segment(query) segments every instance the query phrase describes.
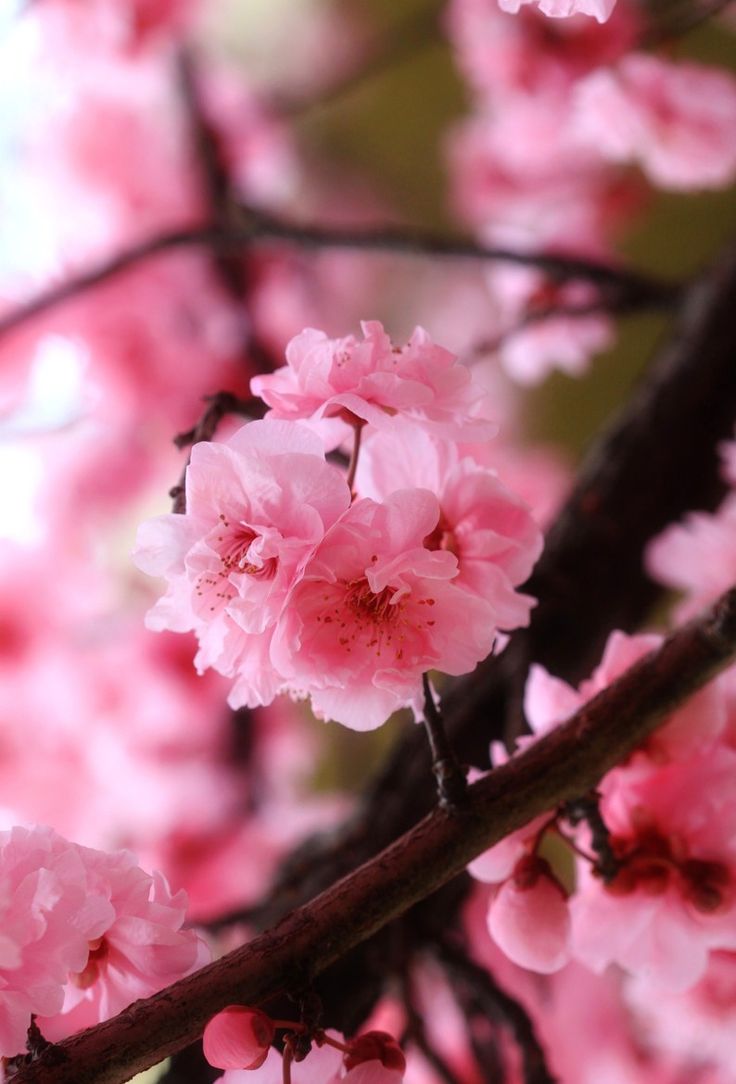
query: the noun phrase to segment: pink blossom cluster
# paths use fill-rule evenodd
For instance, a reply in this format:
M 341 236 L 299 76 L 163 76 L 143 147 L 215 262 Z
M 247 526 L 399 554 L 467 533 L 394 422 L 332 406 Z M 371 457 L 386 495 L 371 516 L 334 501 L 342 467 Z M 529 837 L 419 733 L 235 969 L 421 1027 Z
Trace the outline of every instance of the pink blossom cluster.
M 172 894 L 162 874 L 146 875 L 129 852 L 105 853 L 71 843 L 47 828 L 16 828 L 0 833 L 0 909 L 2 933 L 0 940 L 0 1054 L 7 1057 L 23 1053 L 32 1013 L 46 1038 L 56 1040 L 112 1016 L 134 1000 L 149 995 L 205 963 L 210 955 L 204 943 L 192 930 L 182 930 L 187 900 L 183 892 Z
M 640 31 L 641 12 L 622 2 L 604 27 L 579 17 L 551 25 L 538 11 L 510 4 L 497 5 L 496 0 L 452 0 L 446 22 L 459 67 L 470 88 L 474 111 L 455 131 L 450 142 L 450 165 L 457 211 L 485 243 L 519 250 L 616 260 L 610 244 L 646 197 L 646 185 L 627 168 L 636 165 L 651 186 L 685 192 L 727 186 L 736 176 L 736 80 L 731 73 L 691 62 L 632 51 Z M 586 370 L 590 357 L 613 343 L 613 326 L 604 311 L 595 311 L 596 290 L 581 282 L 558 283 L 535 268 L 494 266 L 487 279 L 494 305 L 498 359 L 513 378 L 524 383 L 536 383 L 555 367 L 575 376 Z M 576 9 L 606 20 L 613 4 L 551 3 L 540 7 L 547 14 L 574 14 Z
M 194 631 L 200 643 L 195 665 L 202 671 L 210 666 L 234 680 L 229 699 L 232 706 L 268 704 L 281 691 L 310 698 L 316 714 L 359 730 L 374 729 L 402 706 L 422 710 L 422 674 L 433 669 L 454 675 L 468 672 L 491 652 L 499 629 L 510 630 L 526 623 L 532 600 L 514 589 L 527 578 L 541 547 L 541 534 L 526 506 L 458 445 L 492 435 L 488 398 L 457 359 L 418 328 L 404 347 L 394 346 L 378 322 L 363 324 L 364 338 L 331 339 L 310 329 L 290 342 L 286 367 L 252 382 L 271 409 L 265 420 L 248 424 L 223 443 L 195 445 L 187 472 L 185 515 L 164 515 L 140 527 L 135 559 L 142 571 L 168 578 L 168 591 L 148 615 L 149 628 Z M 354 462 L 349 476 L 325 459 L 323 437 L 332 448 L 352 433 Z
M 532 970 L 552 973 L 573 959 L 598 974 L 614 963 L 650 987 L 682 992 L 705 977 L 712 954 L 736 950 L 736 811 L 731 794 L 736 757 L 733 675 L 729 672 L 694 697 L 624 763 L 607 774 L 600 784 L 600 812 L 608 832 L 617 870 L 605 881 L 592 851 L 593 837 L 587 826 L 571 826 L 562 816 L 543 815 L 481 856 L 469 869 L 477 877 L 496 886 L 489 902 L 488 925 L 491 936 L 512 960 Z M 535 736 L 554 727 L 661 642 L 659 636 L 613 633 L 596 672 L 576 690 L 536 665 L 532 668 L 525 695 L 526 715 Z M 561 873 L 560 853 L 571 840 L 575 845 L 575 875 Z
M 713 600 L 736 581 L 736 442 L 730 441 L 721 445 L 722 474 L 728 488 L 725 496 L 714 512 L 697 511 L 689 513 L 682 522 L 671 525 L 649 544 L 646 556 L 647 569 L 652 578 L 682 595 L 676 611 L 678 619 L 686 619 Z

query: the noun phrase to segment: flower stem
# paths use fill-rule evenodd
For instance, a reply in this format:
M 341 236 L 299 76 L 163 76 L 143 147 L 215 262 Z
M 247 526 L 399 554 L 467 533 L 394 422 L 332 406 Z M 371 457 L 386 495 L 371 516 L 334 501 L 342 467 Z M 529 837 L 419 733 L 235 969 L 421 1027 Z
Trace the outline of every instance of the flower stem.
M 347 483 L 353 497 L 355 496 L 353 488 L 356 474 L 361 443 L 362 431 L 365 423 L 359 418 L 353 423 L 353 443 L 347 476 Z
M 428 676 L 425 672 L 422 676 L 424 693 L 424 709 L 423 720 L 429 743 L 432 760 L 432 767 L 437 783 L 439 805 L 448 812 L 457 812 L 463 805 L 466 797 L 467 785 L 466 777 L 456 758 L 445 731 L 441 716 L 436 706 Z

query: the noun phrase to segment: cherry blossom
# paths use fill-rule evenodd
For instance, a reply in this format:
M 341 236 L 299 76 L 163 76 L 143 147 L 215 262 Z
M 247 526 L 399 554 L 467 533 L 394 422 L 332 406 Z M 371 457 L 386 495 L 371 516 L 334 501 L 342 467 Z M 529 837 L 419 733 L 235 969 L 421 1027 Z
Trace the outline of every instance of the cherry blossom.
M 356 501 L 320 543 L 289 597 L 273 638 L 271 657 L 278 671 L 286 676 L 291 687 L 310 696 L 315 713 L 358 730 L 370 730 L 382 724 L 393 711 L 406 706 L 422 712 L 422 674 L 431 668 L 452 674 L 466 673 L 491 651 L 495 635 L 493 607 L 454 582 L 457 576 L 457 558 L 447 550 L 427 548 L 426 539 L 438 528 L 439 502 L 426 489 L 396 491 L 380 504 L 367 498 Z
M 426 548 L 453 553 L 457 560 L 457 584 L 489 602 L 494 610 L 496 627 L 508 630 L 527 624 L 532 600 L 513 589 L 526 580 L 542 549 L 541 533 L 523 502 L 503 486 L 492 471 L 477 464 L 471 456 L 462 456 L 457 447 L 418 430 L 398 429 L 393 434 L 378 434 L 363 447 L 357 482 L 359 493 L 379 500 L 398 489 L 420 486 L 436 494 L 440 507 L 439 523 L 425 541 Z
M 570 900 L 572 955 L 598 973 L 613 962 L 655 985 L 678 991 L 694 984 L 705 971 L 710 951 L 736 946 L 734 879 L 736 872 L 735 829 L 727 782 L 736 766 L 733 750 L 723 742 L 730 703 L 725 677 L 700 691 L 624 764 L 607 773 L 600 785 L 600 807 L 620 869 L 607 885 L 587 862 L 578 862 L 578 888 Z M 656 636 L 613 634 L 610 638 L 600 665 L 578 691 L 533 666 L 524 700 L 527 717 L 537 735 L 559 723 L 660 642 Z
M 209 949 L 194 931 L 181 929 L 185 918 L 186 898 L 184 891 L 172 894 L 162 873 L 148 875 L 137 865 L 135 857 L 125 850 L 112 854 L 76 846 L 74 850 L 81 863 L 84 902 L 76 919 L 87 939 L 88 954 L 84 966 L 70 971 L 61 1012 L 39 1014 L 39 1025 L 47 1038 L 56 1040 L 112 1016 L 136 999 L 153 993 L 209 961 Z
M 593 16 L 599 24 L 605 22 L 610 18 L 616 0 L 539 0 L 539 10 L 545 15 L 551 18 L 568 18 L 578 15 Z M 499 0 L 499 5 L 503 11 L 514 14 L 518 12 L 522 4 L 533 2 L 533 0 Z
M 232 1068 L 257 1069 L 262 1065 L 268 1055 L 275 1033 L 273 1022 L 267 1015 L 259 1010 L 236 1005 L 228 1007 L 211 1019 L 205 1028 L 203 1039 L 204 1054 L 208 1062 L 215 1067 L 227 1069 Z
M 446 13 L 445 22 L 462 74 L 481 103 L 485 100 L 498 102 L 519 93 L 550 94 L 564 93 L 581 77 L 593 69 L 613 62 L 636 43 L 638 14 L 630 5 L 620 0 L 605 28 L 585 17 L 551 23 L 536 6 L 528 3 L 518 6 L 518 17 L 511 17 L 499 7 L 498 0 L 451 0 Z
M 350 502 L 349 490 L 338 470 L 325 463 L 321 440 L 302 426 L 278 422 L 256 422 L 242 428 L 224 444 L 199 443 L 193 450 L 186 480 L 187 515 L 165 515 L 140 527 L 135 558 L 140 568 L 152 575 L 166 575 L 170 589 L 149 614 L 147 622 L 152 629 L 194 630 L 201 645 L 195 662 L 200 672 L 210 666 L 237 679 L 228 701 L 234 706 L 270 703 L 283 684 L 283 677 L 268 660 L 271 636 L 292 584 L 301 576 L 313 550 Z
M 47 828 L 26 829 L 18 827 L 0 834 L 0 905 L 3 933 L 0 942 L 0 1052 L 9 1057 L 22 1051 L 32 1012 L 47 1038 L 61 1038 L 86 1025 L 106 1019 L 138 997 L 157 990 L 208 960 L 208 949 L 193 931 L 182 931 L 186 900 L 182 892 L 172 896 L 162 874 L 146 875 L 129 852 L 109 854 L 72 844 Z
M 394 347 L 379 321 L 367 321 L 362 324 L 363 342 L 351 335 L 342 339 L 329 339 L 324 332 L 308 328 L 290 342 L 286 350 L 287 365 L 273 374 L 253 378 L 250 389 L 266 401 L 274 417 L 293 419 L 314 419 L 338 417 L 352 424 L 368 423 L 379 429 L 390 428 L 392 416 L 399 414 L 420 421 L 427 430 L 452 439 L 479 440 L 492 436 L 495 430 L 488 413 L 489 405 L 482 389 L 474 383 L 470 373 L 450 352 L 434 344 L 425 330 L 418 327 L 404 347 Z
M 606 888 L 583 868 L 578 890 L 571 901 L 573 955 L 595 971 L 600 971 L 613 961 L 657 987 L 678 991 L 694 985 L 705 972 L 711 950 L 736 948 L 736 897 L 733 892 L 736 873 L 736 834 L 730 790 L 736 759 L 732 750 L 720 749 L 650 769 L 618 768 L 603 781 L 601 810 L 612 835 L 613 848 L 621 863 L 620 872 Z
M 672 62 L 650 55 L 632 53 L 623 58 L 616 67 L 595 72 L 582 81 L 576 91 L 577 129 L 587 136 L 600 153 L 617 162 L 636 161 L 655 185 L 678 190 L 721 187 L 731 183 L 736 173 L 736 79 L 727 72 L 689 62 Z
M 0 834 L 0 914 L 2 918 L 2 934 L 0 941 L 0 1054 L 10 1057 L 25 1049 L 26 1034 L 32 1013 L 49 1014 L 60 1011 L 64 1000 L 64 986 L 70 972 L 82 972 L 89 952 L 85 929 L 77 924 L 77 918 L 86 903 L 83 872 L 79 857 L 66 842 L 49 829 L 40 828 L 31 830 L 17 827 Z
M 691 616 L 736 581 L 736 497 L 731 493 L 714 513 L 690 512 L 681 523 L 671 525 L 649 544 L 646 554 L 647 568 L 654 579 L 683 593 L 684 599 L 677 609 L 677 615 L 681 620 Z
M 489 933 L 507 956 L 520 966 L 543 973 L 556 971 L 569 960 L 570 918 L 567 905 L 567 895 L 545 861 L 535 856 L 528 856 L 517 863 L 510 878 L 503 883 L 491 901 L 488 916 Z

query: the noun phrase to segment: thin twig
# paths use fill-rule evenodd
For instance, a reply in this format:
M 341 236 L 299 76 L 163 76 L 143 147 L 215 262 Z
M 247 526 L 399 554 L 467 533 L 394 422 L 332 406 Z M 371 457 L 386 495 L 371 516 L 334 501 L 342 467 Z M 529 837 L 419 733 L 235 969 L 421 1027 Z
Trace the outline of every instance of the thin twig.
M 195 1040 L 213 1014 L 232 1003 L 258 1005 L 290 989 L 298 989 L 353 948 L 460 872 L 473 858 L 544 811 L 550 810 L 594 787 L 606 772 L 636 748 L 689 696 L 732 661 L 736 653 L 736 587 L 702 615 L 676 631 L 661 645 L 585 705 L 568 721 L 468 788 L 467 810 L 461 819 L 437 808 L 385 850 L 262 935 L 160 993 L 134 1003 L 116 1017 L 50 1047 L 34 1064 L 20 1069 L 15 1084 L 120 1084 Z
M 177 77 L 190 130 L 195 160 L 201 175 L 205 201 L 212 220 L 226 230 L 238 217 L 237 190 L 231 179 L 231 168 L 221 149 L 218 133 L 208 120 L 201 99 L 194 56 L 189 48 L 181 48 L 177 56 Z M 228 252 L 213 246 L 210 253 L 213 270 L 225 294 L 232 301 L 233 313 L 237 316 L 241 358 L 247 371 L 271 372 L 275 366 L 275 358 L 257 333 L 247 311 L 247 302 L 251 287 L 252 274 L 245 253 Z
M 179 450 L 199 442 L 211 440 L 223 418 L 228 414 L 237 414 L 253 420 L 262 416 L 264 411 L 264 403 L 258 399 L 243 399 L 226 390 L 204 398 L 208 405 L 195 426 L 191 429 L 177 435 L 174 439 L 174 443 Z M 190 457 L 188 456 L 179 481 L 168 493 L 174 503 L 172 512 L 182 514 L 186 511 L 186 473 Z
M 334 228 L 287 222 L 240 205 L 235 219 L 227 223 L 213 222 L 179 228 L 142 241 L 72 276 L 58 285 L 49 287 L 6 312 L 0 319 L 0 336 L 20 326 L 64 302 L 112 279 L 152 257 L 167 252 L 189 248 L 208 247 L 220 253 L 234 253 L 254 244 L 276 242 L 303 248 L 352 250 L 366 252 L 386 252 L 424 258 L 430 257 L 507 263 L 541 270 L 557 281 L 586 281 L 601 289 L 603 307 L 631 306 L 669 309 L 678 302 L 682 289 L 681 285 L 649 277 L 632 270 L 595 261 L 540 252 L 516 252 L 510 249 L 482 246 L 471 240 L 454 238 L 408 227 Z
M 612 849 L 610 833 L 601 813 L 598 793 L 594 791 L 565 804 L 563 814 L 572 825 L 576 825 L 586 820 L 591 832 L 591 846 L 596 856 L 595 868 L 606 884 L 614 880 L 620 868 L 620 863 Z
M 432 768 L 436 778 L 439 804 L 444 809 L 451 812 L 461 812 L 467 791 L 467 779 L 458 762 L 447 736 L 441 716 L 436 706 L 428 675 L 422 674 L 424 698 L 423 722 L 429 743 L 432 761 Z
M 640 48 L 651 50 L 667 44 L 689 32 L 727 8 L 734 0 L 712 0 L 698 3 L 697 0 L 687 0 L 682 5 L 672 4 L 673 10 L 668 12 L 665 4 L 665 17 L 659 23 L 654 22 L 641 37 Z M 684 9 L 681 13 L 678 7 Z

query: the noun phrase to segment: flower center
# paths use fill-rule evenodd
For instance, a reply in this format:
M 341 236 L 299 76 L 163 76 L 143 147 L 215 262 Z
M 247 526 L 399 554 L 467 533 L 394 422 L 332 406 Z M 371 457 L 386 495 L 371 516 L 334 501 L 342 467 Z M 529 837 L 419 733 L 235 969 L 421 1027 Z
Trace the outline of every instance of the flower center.
M 423 547 L 432 551 L 447 551 L 458 557 L 458 544 L 456 536 L 452 530 L 444 515 L 440 515 L 438 523 L 434 530 L 423 539 Z
M 79 989 L 88 989 L 98 978 L 101 970 L 109 954 L 109 945 L 104 936 L 89 942 L 90 953 L 84 969 L 80 972 L 70 976 L 70 982 Z
M 638 889 L 649 895 L 662 895 L 671 887 L 676 887 L 695 909 L 703 913 L 712 913 L 726 904 L 731 879 L 727 867 L 719 862 L 687 858 L 675 854 L 671 841 L 654 830 L 643 833 L 634 840 L 617 837 L 612 838 L 612 846 L 621 864 L 620 871 L 606 889 L 616 895 L 626 895 Z
M 219 517 L 223 532 L 217 536 L 218 548 L 222 567 L 221 576 L 228 576 L 232 571 L 270 579 L 276 574 L 277 559 L 272 557 L 258 562 L 255 554 L 251 552 L 252 544 L 262 536 L 244 524 L 239 524 L 231 531 L 231 524 L 221 512 Z

